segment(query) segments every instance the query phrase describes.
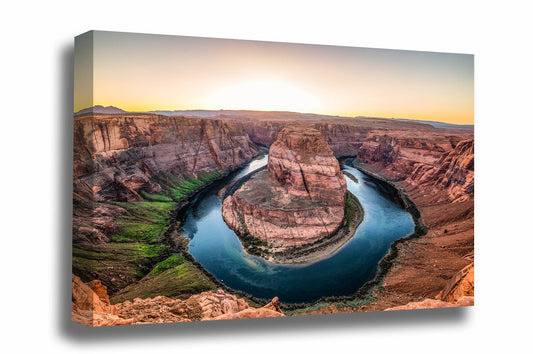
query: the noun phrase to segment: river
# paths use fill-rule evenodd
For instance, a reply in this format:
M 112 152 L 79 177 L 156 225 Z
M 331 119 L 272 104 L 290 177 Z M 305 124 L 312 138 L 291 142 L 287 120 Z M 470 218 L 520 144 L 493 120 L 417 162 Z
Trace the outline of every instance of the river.
M 222 200 L 217 194 L 222 186 L 210 187 L 193 201 L 186 214 L 182 234 L 190 239 L 189 251 L 204 268 L 229 287 L 267 300 L 277 296 L 285 303 L 305 303 L 317 300 L 322 297 L 352 295 L 364 284 L 376 275 L 378 263 L 387 252 L 392 242 L 413 233 L 415 225 L 409 213 L 379 192 L 371 177 L 352 167 L 342 166 L 343 171 L 357 178 L 358 182 L 346 177 L 347 187 L 359 200 L 364 210 L 364 219 L 357 229 L 355 235 L 338 251 L 327 258 L 311 264 L 285 265 L 274 264 L 258 257 L 246 254 L 237 236 L 225 223 L 222 217 Z M 267 164 L 268 155 L 255 160 L 233 176 L 233 181 Z

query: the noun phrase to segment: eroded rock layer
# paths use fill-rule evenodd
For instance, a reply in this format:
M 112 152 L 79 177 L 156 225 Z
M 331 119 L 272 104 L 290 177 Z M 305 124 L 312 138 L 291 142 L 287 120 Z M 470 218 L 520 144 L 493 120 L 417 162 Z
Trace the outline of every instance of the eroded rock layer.
M 271 246 L 286 247 L 312 243 L 332 234 L 340 225 L 344 216 L 346 192 L 346 183 L 336 159 L 320 132 L 314 129 L 285 128 L 278 135 L 276 142 L 271 146 L 267 170 L 260 172 L 255 175 L 223 203 L 223 217 L 228 225 L 241 234 L 250 235 L 265 241 Z
M 243 128 L 237 123 L 197 118 L 171 117 L 152 114 L 123 113 L 125 114 L 87 114 L 76 117 L 74 121 L 74 165 L 73 188 L 74 199 L 73 226 L 73 243 L 101 244 L 107 242 L 109 230 L 115 228 L 112 222 L 119 215 L 124 214 L 125 210 L 117 206 L 96 202 L 109 201 L 135 202 L 143 200 L 142 193 L 159 193 L 163 190 L 156 177 L 169 173 L 178 176 L 187 176 L 198 177 L 203 173 L 232 171 L 253 158 L 258 152 L 258 147 L 252 143 Z
M 83 283 L 78 276 L 72 275 L 72 320 L 87 326 L 108 326 L 132 324 L 183 322 L 206 320 L 237 319 L 245 318 L 276 317 L 284 316 L 279 306 L 279 301 L 277 297 L 261 308 L 250 307 L 246 301 L 220 289 L 215 292 L 203 292 L 183 300 L 160 296 L 144 299 L 136 298 L 132 301 L 126 301 L 114 305 L 110 305 L 107 289 L 98 279 L 88 283 Z
M 108 287 L 109 293 L 113 294 L 146 276 L 157 263 L 165 260 L 171 251 L 179 247 L 179 242 L 170 239 L 169 231 L 172 227 L 173 212 L 188 201 L 189 197 L 215 180 L 247 163 L 258 154 L 259 149 L 250 139 L 239 123 L 225 122 L 215 119 L 171 117 L 154 114 L 119 112 L 115 114 L 87 113 L 75 115 L 74 122 L 73 184 L 73 273 L 86 282 L 98 278 Z
M 330 205 L 343 205 L 346 197 L 346 183 L 336 159 L 321 133 L 315 129 L 309 128 L 303 130 L 287 128 L 280 132 L 276 141 L 270 148 L 267 170 L 270 176 L 286 188 L 288 193 L 294 196 L 308 197 L 313 201 L 323 201 Z
M 225 120 L 230 120 L 241 123 L 253 142 L 270 147 L 281 130 L 288 126 L 296 126 L 302 129 L 311 127 L 323 133 L 326 142 L 337 156 L 354 156 L 375 172 L 395 182 L 406 181 L 413 185 L 430 184 L 439 191 L 445 191 L 451 201 L 465 201 L 473 195 L 473 144 L 473 129 L 466 127 L 438 127 L 419 122 L 359 117 L 352 118 L 298 114 L 282 114 L 281 112 L 261 113 L 249 112 L 238 117 L 227 114 L 218 118 Z M 459 162 L 462 171 L 457 171 L 454 161 Z
M 150 179 L 162 172 L 169 172 L 178 175 L 189 175 L 196 176 L 202 172 L 209 172 L 217 170 L 232 170 L 249 161 L 257 154 L 258 148 L 249 139 L 248 135 L 239 124 L 211 119 L 172 117 L 149 114 L 126 113 L 118 115 L 89 114 L 76 117 L 74 124 L 74 177 L 91 189 L 97 201 L 107 200 L 132 201 L 143 200 L 138 191 L 158 192 L 162 188 Z

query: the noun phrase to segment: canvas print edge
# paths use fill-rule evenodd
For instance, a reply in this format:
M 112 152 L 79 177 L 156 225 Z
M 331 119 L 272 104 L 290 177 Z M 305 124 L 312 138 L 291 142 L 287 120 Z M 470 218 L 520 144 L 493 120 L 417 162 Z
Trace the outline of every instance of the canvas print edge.
M 132 111 L 98 104 L 94 97 L 94 31 L 76 38 L 75 95 L 86 100 L 74 118 L 73 314 L 73 321 L 92 326 L 283 316 L 290 315 L 472 306 L 474 293 L 473 232 L 474 139 L 473 126 L 397 119 L 334 116 L 281 111 L 213 110 Z M 207 221 L 188 214 L 196 198 L 215 184 L 219 187 L 216 193 L 222 201 L 220 215 L 225 223 L 237 233 L 246 253 L 273 263 L 316 263 L 343 248 L 364 218 L 365 209 L 357 198 L 336 203 L 338 191 L 344 193 L 357 184 L 372 185 L 412 218 L 412 230 L 388 243 L 386 251 L 378 260 L 373 276 L 365 280 L 351 293 L 316 298 L 286 294 L 286 303 L 275 296 L 256 297 L 227 285 L 222 278 L 207 270 L 208 262 L 199 261 L 210 248 L 197 249 L 194 256 L 189 252 L 191 239 L 179 234 L 189 232 L 187 222 Z M 256 190 L 270 190 L 269 201 L 279 194 L 296 200 L 304 190 L 313 202 L 304 219 L 323 218 L 314 208 L 318 202 L 330 209 L 341 208 L 342 212 L 324 223 L 337 230 L 342 223 L 346 228 L 345 235 L 328 231 L 325 244 L 322 231 L 312 231 L 313 223 L 274 225 L 267 214 L 273 205 L 253 202 L 266 196 L 253 195 Z M 237 179 L 232 173 L 255 163 L 261 164 L 262 172 L 252 168 Z M 279 230 L 289 228 L 302 237 L 285 239 Z M 298 170 L 293 164 L 293 152 L 309 157 L 298 158 Z M 276 186 L 266 183 L 269 177 L 278 177 Z M 351 225 L 345 225 L 347 210 L 351 210 Z M 402 215 L 398 216 L 398 229 L 402 228 Z M 255 266 L 266 266 L 260 259 Z M 321 165 L 320 172 L 312 167 Z M 308 176 L 320 176 L 316 181 Z

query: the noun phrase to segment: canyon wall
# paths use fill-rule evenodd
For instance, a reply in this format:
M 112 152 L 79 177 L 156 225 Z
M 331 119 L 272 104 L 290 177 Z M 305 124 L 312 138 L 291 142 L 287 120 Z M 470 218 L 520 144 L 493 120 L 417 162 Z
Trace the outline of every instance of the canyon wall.
M 163 172 L 169 172 L 179 176 L 197 176 L 203 172 L 232 170 L 251 160 L 258 152 L 257 146 L 251 142 L 247 134 L 239 124 L 210 119 L 171 117 L 152 114 L 122 114 L 114 115 L 88 114 L 77 117 L 74 122 L 74 177 L 91 188 L 97 200 L 110 200 L 131 201 L 142 200 L 138 191 L 158 192 L 161 187 L 149 179 Z
M 325 117 L 321 119 L 301 119 L 281 120 L 265 115 L 259 119 L 239 119 L 252 141 L 270 147 L 283 127 L 292 126 L 304 128 L 311 127 L 321 132 L 336 157 L 347 156 L 355 156 L 369 168 L 392 181 L 406 181 L 412 185 L 431 184 L 440 191 L 445 191 L 451 201 L 468 199 L 473 193 L 473 133 L 472 129 L 446 128 L 437 128 L 424 123 L 382 119 L 358 118 L 349 119 L 345 118 Z
M 158 193 L 163 190 L 156 177 L 170 173 L 177 177 L 197 177 L 213 171 L 224 173 L 235 169 L 255 157 L 259 150 L 238 123 L 215 120 L 163 116 L 152 114 L 87 114 L 76 117 L 74 121 L 74 165 L 73 188 L 74 200 L 73 221 L 73 234 L 74 242 L 98 244 L 108 241 L 108 233 L 114 228 L 113 221 L 118 216 L 127 212 L 122 208 L 112 204 L 96 203 L 102 201 L 140 201 L 144 199 L 139 192 Z
M 474 139 L 468 139 L 459 142 L 453 149 L 444 154 L 431 166 L 421 164 L 416 166 L 412 174 L 408 177 L 407 182 L 419 185 L 428 185 L 437 187 L 446 191 L 448 195 L 448 199 L 452 201 L 464 201 L 473 196 L 474 192 Z

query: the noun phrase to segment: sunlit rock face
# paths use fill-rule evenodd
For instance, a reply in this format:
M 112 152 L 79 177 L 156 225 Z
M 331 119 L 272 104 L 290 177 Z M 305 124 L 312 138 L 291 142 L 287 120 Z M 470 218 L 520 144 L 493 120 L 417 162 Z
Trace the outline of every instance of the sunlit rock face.
M 79 277 L 72 275 L 72 320 L 81 324 L 91 327 L 154 323 L 183 322 L 206 320 L 252 318 L 269 317 L 280 317 L 284 315 L 279 306 L 279 300 L 276 296 L 271 302 L 260 308 L 253 308 L 243 299 L 227 293 L 220 289 L 215 292 L 204 292 L 191 296 L 187 299 L 174 299 L 163 296 L 142 299 L 138 298 L 111 305 L 107 292 L 107 288 L 98 280 L 94 280 L 88 283 L 83 283 Z
M 256 174 L 223 202 L 223 217 L 229 226 L 241 234 L 247 234 L 265 241 L 270 245 L 278 247 L 296 246 L 315 242 L 335 232 L 343 221 L 346 193 L 346 183 L 336 159 L 320 131 L 310 128 L 284 128 L 270 148 L 269 158 L 267 169 Z
M 330 148 L 319 131 L 311 128 L 300 130 L 285 128 L 280 133 L 277 139 L 270 149 L 269 159 L 267 169 L 269 175 L 286 188 L 291 195 L 304 196 L 309 196 L 311 200 L 325 201 L 329 204 L 344 204 L 346 193 L 346 183 L 339 165 Z

